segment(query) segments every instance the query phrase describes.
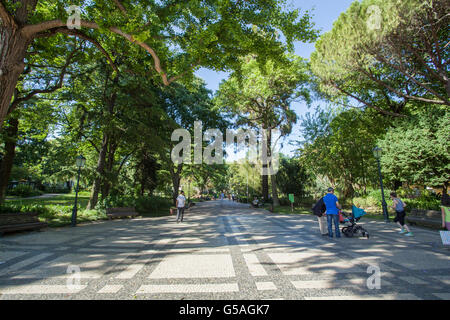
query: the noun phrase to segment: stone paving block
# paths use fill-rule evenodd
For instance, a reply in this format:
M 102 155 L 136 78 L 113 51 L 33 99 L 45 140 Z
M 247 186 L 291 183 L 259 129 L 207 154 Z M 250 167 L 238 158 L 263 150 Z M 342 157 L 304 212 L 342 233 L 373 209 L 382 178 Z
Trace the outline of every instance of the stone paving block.
M 191 284 L 169 285 L 143 285 L 137 290 L 136 294 L 166 293 L 206 293 L 229 292 L 238 292 L 239 288 L 237 283 L 227 283 L 223 284 Z
M 292 284 L 298 289 L 336 289 L 348 287 L 354 287 L 366 290 L 368 289 L 367 284 L 367 278 L 354 278 L 350 279 L 343 279 L 335 280 L 337 279 L 316 280 L 296 281 L 292 281 Z M 386 286 L 390 286 L 391 283 L 383 279 L 381 279 L 380 287 Z
M 98 293 L 112 294 L 116 293 L 122 289 L 123 287 L 123 285 L 107 285 L 98 291 Z
M 413 294 L 384 294 L 380 295 L 366 295 L 334 296 L 321 296 L 309 297 L 305 297 L 305 300 L 341 300 L 345 301 L 366 300 L 422 300 Z
M 450 256 L 437 256 L 430 252 L 424 251 L 422 250 L 411 254 L 411 252 L 405 250 L 397 253 L 391 257 L 391 261 L 392 261 L 404 267 L 414 270 L 439 269 L 444 268 L 448 268 L 450 265 Z M 434 263 L 430 263 L 431 260 Z
M 28 252 L 24 251 L 8 251 L 4 250 L 0 251 L 0 268 L 2 264 L 10 260 L 21 256 L 26 254 Z M 1 270 L 0 272 L 1 274 Z
M 427 284 L 427 282 L 420 279 L 416 277 L 410 276 L 403 276 L 405 277 L 400 277 L 400 279 L 405 281 L 411 284 L 416 285 L 423 285 Z
M 259 261 L 256 255 L 254 254 L 243 254 L 244 258 L 248 268 L 252 276 L 267 276 L 267 273 L 264 268 Z
M 28 295 L 35 294 L 33 295 L 40 294 L 59 294 L 76 293 L 86 288 L 86 285 L 73 286 L 61 285 L 18 285 L 16 286 L 12 286 L 5 288 L 0 287 L 0 293 L 5 295 L 10 294 L 15 294 Z
M 46 258 L 52 255 L 50 254 L 52 253 L 41 253 L 36 255 L 16 263 L 2 270 L 0 268 L 0 276 L 6 275 L 10 272 L 14 272 L 21 271 L 18 269 L 21 269 L 29 265 Z
M 440 299 L 445 300 L 450 300 L 450 292 L 446 293 L 434 293 L 432 294 Z
M 230 255 L 224 254 L 198 255 L 193 254 L 189 255 L 176 255 L 167 257 L 161 262 L 159 264 L 149 277 L 149 278 L 158 279 L 164 278 L 168 279 L 175 278 L 204 278 L 227 277 L 234 277 L 235 275 L 234 269 L 231 257 Z
M 272 282 L 256 282 L 257 291 L 258 290 L 262 291 L 273 290 L 277 290 L 277 289 L 276 285 Z

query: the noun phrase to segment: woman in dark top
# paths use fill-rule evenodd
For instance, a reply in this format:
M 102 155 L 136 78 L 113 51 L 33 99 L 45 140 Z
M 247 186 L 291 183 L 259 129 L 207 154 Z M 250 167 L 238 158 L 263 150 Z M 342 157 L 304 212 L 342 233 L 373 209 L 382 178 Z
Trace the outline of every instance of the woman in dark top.
M 394 222 L 395 222 L 399 225 L 401 229 L 400 234 L 405 234 L 405 236 L 412 236 L 413 234 L 405 223 L 405 218 L 406 214 L 404 209 L 406 206 L 401 199 L 398 198 L 396 193 L 395 192 L 391 192 L 390 196 L 393 201 L 393 205 L 392 207 L 396 212 L 396 217 L 394 218 Z

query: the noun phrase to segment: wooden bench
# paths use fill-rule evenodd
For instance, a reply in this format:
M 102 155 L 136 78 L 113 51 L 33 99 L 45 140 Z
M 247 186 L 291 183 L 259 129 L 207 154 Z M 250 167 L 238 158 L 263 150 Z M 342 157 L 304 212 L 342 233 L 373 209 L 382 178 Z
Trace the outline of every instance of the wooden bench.
M 168 210 L 170 210 L 170 215 L 175 215 L 179 212 L 178 211 L 177 207 L 172 207 Z M 190 209 L 191 207 L 195 206 L 195 203 L 193 202 L 191 202 L 185 205 L 185 214 L 186 212 L 186 211 Z
M 428 210 L 412 209 L 410 213 L 406 215 L 406 220 L 409 224 L 414 225 L 421 225 L 427 227 L 434 228 L 438 229 L 442 227 L 442 217 L 440 211 Z
M 133 218 L 139 215 L 135 210 L 135 208 L 131 207 L 117 207 L 115 208 L 107 208 L 106 211 L 106 215 L 108 216 L 109 220 L 112 220 L 112 218 L 119 217 L 129 217 Z
M 38 213 L 0 213 L 0 236 L 4 233 L 11 232 L 29 230 L 39 230 L 48 226 L 48 224 L 44 222 L 40 222 L 38 217 Z

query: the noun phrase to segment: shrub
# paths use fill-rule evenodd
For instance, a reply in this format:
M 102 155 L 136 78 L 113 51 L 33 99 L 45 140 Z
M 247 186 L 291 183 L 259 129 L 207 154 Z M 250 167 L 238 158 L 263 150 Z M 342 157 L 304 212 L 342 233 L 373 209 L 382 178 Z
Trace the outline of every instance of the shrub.
M 157 196 L 153 196 L 151 197 L 140 197 L 136 199 L 135 206 L 137 212 L 141 213 L 148 212 L 152 212 L 156 211 L 160 209 L 169 208 L 172 206 L 172 199 Z
M 71 189 L 66 187 L 50 186 L 45 186 L 45 192 L 50 193 L 70 193 L 71 191 Z
M 409 211 L 413 208 L 425 210 L 440 210 L 440 202 L 441 204 L 439 197 L 429 192 L 422 192 L 422 193 L 419 197 L 412 199 L 404 199 L 403 201 L 406 203 L 407 207 L 407 211 Z
M 30 185 L 20 184 L 14 188 L 7 191 L 7 194 L 12 196 L 25 197 L 29 197 L 41 195 L 43 194 L 41 191 L 33 189 Z
M 153 212 L 161 209 L 170 208 L 172 204 L 172 199 L 158 196 L 144 196 L 136 198 L 135 197 L 127 196 L 112 195 L 109 196 L 97 205 L 96 209 L 104 209 L 114 207 L 135 207 L 136 211 L 140 213 Z
M 44 206 L 36 204 L 29 204 L 13 203 L 9 203 L 1 206 L 0 207 L 0 213 L 33 213 L 37 212 L 39 215 L 48 213 L 48 209 Z

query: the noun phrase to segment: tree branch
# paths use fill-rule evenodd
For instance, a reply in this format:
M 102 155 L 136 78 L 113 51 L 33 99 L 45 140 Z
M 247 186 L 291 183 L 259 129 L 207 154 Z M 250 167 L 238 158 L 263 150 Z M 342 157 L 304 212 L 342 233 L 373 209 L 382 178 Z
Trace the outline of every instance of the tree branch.
M 383 114 L 384 114 L 396 117 L 404 117 L 406 116 L 398 113 L 396 113 L 387 111 L 383 109 L 368 102 L 363 100 L 356 96 L 348 92 L 337 85 L 336 83 L 332 82 L 331 81 L 332 86 L 346 95 L 352 98 L 365 105 L 374 109 Z
M 127 15 L 127 12 L 125 8 L 120 2 L 119 0 L 113 0 L 113 1 L 123 14 Z
M 365 71 L 363 68 L 359 68 L 361 69 L 359 70 L 372 80 L 384 87 L 390 91 L 404 98 L 412 100 L 420 101 L 424 102 L 429 103 L 444 105 L 450 105 L 449 101 L 443 100 L 440 101 L 436 100 L 428 99 L 420 97 L 408 95 L 401 92 L 388 85 L 388 84 L 381 80 L 380 80 L 376 77 L 370 72 Z
M 70 55 L 68 57 L 64 66 L 63 66 L 59 75 L 58 81 L 54 86 L 46 88 L 47 89 L 37 89 L 33 90 L 23 97 L 14 99 L 9 108 L 7 114 L 9 114 L 21 103 L 29 100 L 33 97 L 38 94 L 45 93 L 50 93 L 55 91 L 61 88 L 63 84 L 67 68 L 70 64 L 75 54 L 79 49 L 80 48 L 76 48 L 76 49 L 72 51 Z
M 147 44 L 143 42 L 137 40 L 130 34 L 124 32 L 117 27 L 108 27 L 108 30 L 125 38 L 130 42 L 138 45 L 149 53 L 152 57 L 154 61 L 154 67 L 159 74 L 162 78 L 164 85 L 168 86 L 170 83 L 168 79 L 167 75 L 161 66 L 161 62 L 158 56 L 154 50 Z M 60 20 L 52 20 L 32 25 L 28 25 L 21 29 L 22 34 L 26 37 L 32 38 L 36 36 L 36 34 L 52 29 L 66 26 L 66 23 Z M 83 27 L 97 30 L 101 28 L 97 23 L 84 20 L 81 20 L 79 24 Z
M 35 38 L 42 37 L 47 37 L 55 35 L 57 33 L 63 33 L 68 35 L 72 35 L 77 37 L 88 41 L 94 45 L 106 58 L 111 66 L 114 70 L 114 71 L 119 72 L 119 71 L 117 67 L 112 59 L 108 53 L 97 40 L 94 39 L 80 31 L 74 29 L 62 28 L 54 28 L 56 29 L 52 29 L 47 32 L 36 34 Z

